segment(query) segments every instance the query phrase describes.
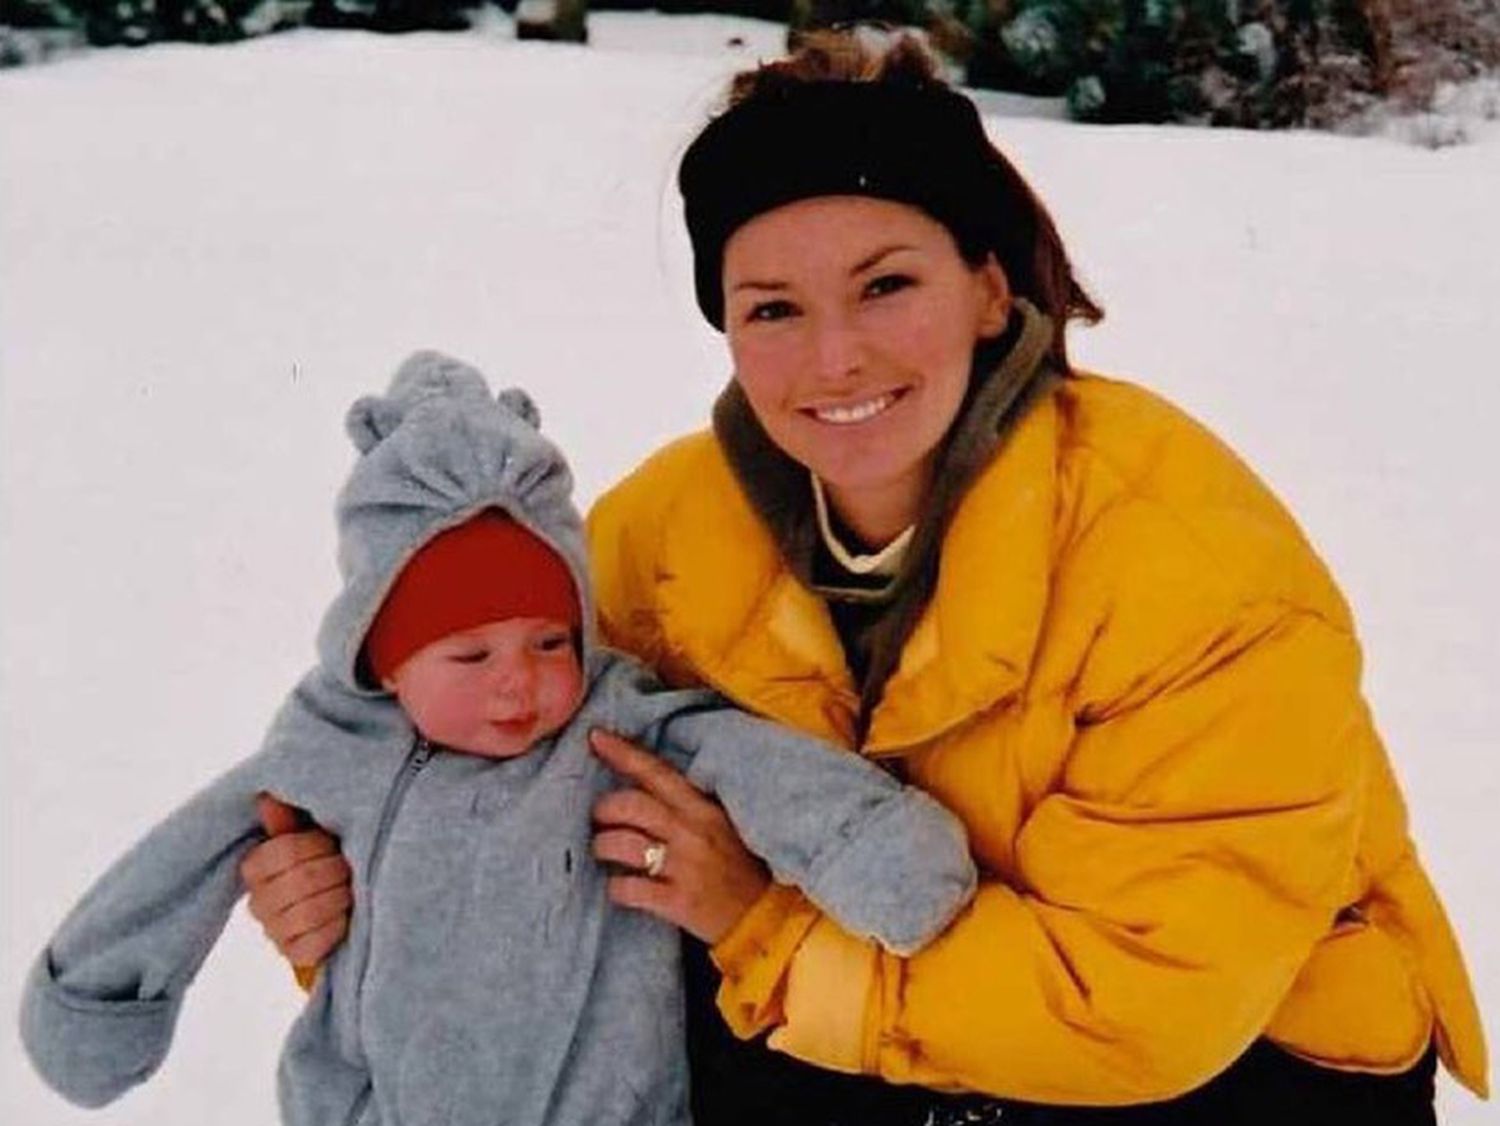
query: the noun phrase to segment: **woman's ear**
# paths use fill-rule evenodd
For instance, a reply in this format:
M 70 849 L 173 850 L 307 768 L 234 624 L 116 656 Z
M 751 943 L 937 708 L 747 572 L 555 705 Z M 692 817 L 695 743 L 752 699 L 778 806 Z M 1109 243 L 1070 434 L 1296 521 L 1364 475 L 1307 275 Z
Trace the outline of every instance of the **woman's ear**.
M 974 271 L 978 289 L 977 336 L 987 339 L 998 336 L 1003 332 L 1009 322 L 1013 301 L 1008 279 L 992 252 Z

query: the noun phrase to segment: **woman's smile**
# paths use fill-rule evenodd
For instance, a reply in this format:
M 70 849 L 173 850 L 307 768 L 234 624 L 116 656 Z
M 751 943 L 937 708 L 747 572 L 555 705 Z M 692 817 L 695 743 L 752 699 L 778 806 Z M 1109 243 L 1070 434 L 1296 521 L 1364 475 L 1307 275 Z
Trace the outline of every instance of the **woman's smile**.
M 906 395 L 909 388 L 903 388 L 848 403 L 820 405 L 803 408 L 803 413 L 822 423 L 843 427 L 864 423 L 882 415 Z

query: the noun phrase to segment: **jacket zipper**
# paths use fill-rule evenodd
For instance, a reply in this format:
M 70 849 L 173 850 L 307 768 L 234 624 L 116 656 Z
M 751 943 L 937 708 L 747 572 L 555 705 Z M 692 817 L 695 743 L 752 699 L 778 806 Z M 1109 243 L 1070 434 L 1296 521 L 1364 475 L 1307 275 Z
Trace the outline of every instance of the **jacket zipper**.
M 373 892 L 379 868 L 383 859 L 387 838 L 408 789 L 433 756 L 433 748 L 425 737 L 418 735 L 387 795 L 373 842 L 366 883 L 369 890 Z
M 366 879 L 367 911 L 364 945 L 354 993 L 354 1012 L 358 1042 L 362 1042 L 362 999 L 371 952 L 376 883 L 391 829 L 411 785 L 433 757 L 434 749 L 427 739 L 419 734 L 415 738 L 386 796 L 372 845 Z M 351 1115 L 359 1113 L 370 1096 L 368 1088 L 356 1103 Z
M 345 1120 L 345 1126 L 357 1126 L 372 1095 L 372 1084 L 367 1081 L 354 1102 Z

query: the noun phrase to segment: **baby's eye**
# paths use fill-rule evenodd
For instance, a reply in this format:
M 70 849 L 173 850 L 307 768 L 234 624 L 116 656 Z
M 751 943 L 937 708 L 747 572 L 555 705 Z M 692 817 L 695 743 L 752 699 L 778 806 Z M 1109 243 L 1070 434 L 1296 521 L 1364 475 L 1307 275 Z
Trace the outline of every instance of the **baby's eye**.
M 750 309 L 745 318 L 747 322 L 761 321 L 770 322 L 783 320 L 796 314 L 796 307 L 789 301 L 780 299 L 757 303 Z
M 864 287 L 864 295 L 874 297 L 882 296 L 908 288 L 916 284 L 915 279 L 908 275 L 900 274 L 886 274 L 873 279 Z
M 571 637 L 569 633 L 547 634 L 537 640 L 535 644 L 537 649 L 542 652 L 551 653 L 566 649 L 571 646 Z
M 467 650 L 451 655 L 449 659 L 455 663 L 466 664 L 477 664 L 482 662 L 488 657 L 488 650 Z

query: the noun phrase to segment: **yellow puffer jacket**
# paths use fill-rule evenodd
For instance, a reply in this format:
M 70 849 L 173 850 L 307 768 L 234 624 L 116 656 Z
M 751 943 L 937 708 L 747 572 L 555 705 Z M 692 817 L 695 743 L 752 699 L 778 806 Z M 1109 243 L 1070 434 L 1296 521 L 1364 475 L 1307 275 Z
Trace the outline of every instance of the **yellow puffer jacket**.
M 1130 384 L 1086 376 L 1062 381 L 1033 407 L 961 502 L 944 540 L 937 589 L 877 707 L 863 754 L 901 757 L 907 776 L 963 818 L 985 878 L 973 904 L 934 945 L 905 960 L 845 933 L 790 888 L 770 890 L 713 953 L 725 976 L 719 1005 L 741 1035 L 773 1027 L 773 1045 L 825 1067 L 1039 1102 L 1105 1106 L 1169 1098 L 1204 1083 L 1262 1034 L 1303 1057 L 1336 1067 L 1388 1073 L 1413 1066 L 1434 1036 L 1446 1066 L 1475 1092 L 1486 1092 L 1486 1055 L 1476 1007 L 1454 937 L 1408 837 L 1402 800 L 1359 689 L 1360 657 L 1347 608 L 1321 563 L 1277 500 L 1223 444 L 1171 406 Z M 712 436 L 703 432 L 666 447 L 597 503 L 589 524 L 605 636 L 655 665 L 673 683 L 707 683 L 754 711 L 848 746 L 858 701 L 825 605 L 791 577 Z

